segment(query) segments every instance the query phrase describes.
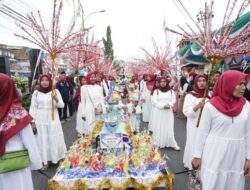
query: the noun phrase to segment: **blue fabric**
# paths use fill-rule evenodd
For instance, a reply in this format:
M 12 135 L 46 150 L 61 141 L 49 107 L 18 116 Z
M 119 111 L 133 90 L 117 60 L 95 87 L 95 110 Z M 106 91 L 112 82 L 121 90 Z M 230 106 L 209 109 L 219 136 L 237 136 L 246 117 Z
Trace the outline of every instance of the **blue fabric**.
M 70 89 L 69 88 L 69 84 L 65 81 L 58 81 L 56 85 L 56 87 L 59 91 L 61 94 L 62 98 L 64 102 L 68 102 L 69 100 L 69 93 Z

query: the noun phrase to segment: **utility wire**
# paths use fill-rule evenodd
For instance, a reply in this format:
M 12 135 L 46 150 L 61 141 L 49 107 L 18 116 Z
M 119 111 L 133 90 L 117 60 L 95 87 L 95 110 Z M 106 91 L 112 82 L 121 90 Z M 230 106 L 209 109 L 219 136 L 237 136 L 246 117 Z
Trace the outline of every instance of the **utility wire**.
M 7 10 L 1 9 L 0 8 L 0 12 L 15 20 L 27 26 L 31 26 L 29 24 L 17 17 Z
M 182 10 L 175 1 L 176 0 L 172 0 L 175 5 L 179 11 L 182 15 L 184 19 L 185 18 L 186 20 L 186 15 L 184 14 Z
M 23 19 L 29 22 L 30 22 L 27 18 L 26 16 L 25 18 L 25 16 L 21 14 L 9 7 L 3 4 L 2 6 L 4 7 L 18 16 Z

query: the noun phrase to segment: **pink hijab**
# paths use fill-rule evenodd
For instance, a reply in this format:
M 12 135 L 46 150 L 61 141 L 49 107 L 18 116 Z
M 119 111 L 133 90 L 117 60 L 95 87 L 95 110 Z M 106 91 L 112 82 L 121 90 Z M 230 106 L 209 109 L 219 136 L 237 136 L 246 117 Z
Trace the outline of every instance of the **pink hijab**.
M 46 74 L 42 74 L 39 79 L 40 81 L 39 85 L 37 89 L 38 91 L 43 93 L 47 93 L 51 91 L 52 91 L 52 80 L 50 76 L 51 75 Z M 41 82 L 41 81 L 43 78 L 47 78 L 49 81 L 49 86 L 46 88 L 42 87 Z
M 159 81 L 159 85 L 158 89 L 162 92 L 166 92 L 170 90 L 171 88 L 169 85 L 170 81 L 165 77 L 161 77 L 157 80 Z M 167 81 L 166 82 L 166 86 L 165 87 L 161 87 L 160 82 L 163 80 Z
M 155 75 L 153 74 L 148 74 L 147 76 L 151 77 L 150 78 L 146 83 L 146 85 L 149 91 L 152 91 L 154 86 Z
M 219 111 L 227 115 L 232 117 L 236 116 L 240 114 L 246 102 L 246 100 L 244 97 L 240 98 L 233 97 L 233 93 L 235 88 L 239 83 L 242 79 L 248 79 L 246 74 L 240 72 L 235 70 L 231 70 L 223 73 L 220 78 L 216 81 L 214 88 L 212 97 L 210 101 L 211 104 Z
M 0 158 L 5 152 L 5 145 L 7 141 L 19 132 L 24 128 L 32 121 L 32 117 L 26 112 L 22 106 L 21 99 L 13 81 L 9 76 L 0 73 Z
M 93 83 L 90 79 L 92 75 L 96 75 L 95 74 L 94 72 L 89 72 L 85 78 L 86 78 L 86 81 L 87 85 L 93 85 L 96 83 Z
M 198 80 L 201 78 L 205 78 L 207 81 L 207 77 L 203 74 L 200 74 L 195 77 L 193 91 L 190 92 L 189 94 L 190 94 L 196 97 L 196 98 L 200 98 L 204 97 L 205 93 L 205 89 L 200 89 L 198 86 Z

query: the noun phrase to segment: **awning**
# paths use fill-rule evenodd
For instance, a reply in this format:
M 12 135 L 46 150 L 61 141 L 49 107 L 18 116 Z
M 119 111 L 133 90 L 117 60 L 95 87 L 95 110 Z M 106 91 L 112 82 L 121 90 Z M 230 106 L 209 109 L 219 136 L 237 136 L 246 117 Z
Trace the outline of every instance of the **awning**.
M 204 54 L 202 50 L 194 44 L 188 44 L 176 52 L 178 57 L 183 61 L 186 62 L 198 65 L 203 65 L 208 63 L 206 59 L 204 58 Z M 250 11 L 240 17 L 238 21 L 235 24 L 231 32 L 230 36 L 233 37 L 237 35 L 243 30 L 248 27 L 250 27 Z M 213 32 L 220 34 L 218 33 L 222 30 L 220 29 L 218 29 Z M 233 23 L 231 22 L 230 22 L 229 25 Z

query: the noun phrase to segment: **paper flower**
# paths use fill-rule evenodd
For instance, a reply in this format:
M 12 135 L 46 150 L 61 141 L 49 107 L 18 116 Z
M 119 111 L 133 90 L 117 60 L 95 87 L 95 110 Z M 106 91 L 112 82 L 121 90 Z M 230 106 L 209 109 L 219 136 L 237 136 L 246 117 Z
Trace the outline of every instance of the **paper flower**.
M 65 159 L 61 165 L 65 170 L 65 172 L 68 172 L 70 168 L 70 161 L 67 159 Z
M 78 154 L 77 156 L 73 157 L 68 157 L 68 159 L 73 167 L 74 167 L 78 166 L 80 159 Z
M 189 12 L 185 8 L 185 7 L 181 1 L 178 1 L 184 9 L 188 16 L 193 22 L 187 24 L 188 30 L 184 29 L 183 27 L 179 26 L 180 32 L 166 27 L 164 28 L 169 31 L 182 36 L 185 40 L 194 44 L 202 50 L 206 58 L 211 57 L 223 57 L 239 55 L 244 55 L 250 51 L 250 40 L 249 36 L 250 32 L 249 28 L 250 26 L 249 24 L 241 31 L 237 34 L 233 34 L 233 29 L 236 23 L 239 19 L 242 14 L 247 8 L 250 5 L 249 0 L 243 0 L 238 6 L 237 4 L 238 0 L 228 0 L 222 23 L 220 30 L 214 30 L 212 26 L 213 12 L 213 6 L 214 2 L 211 1 L 210 5 L 205 4 L 205 10 L 200 12 L 200 13 L 203 18 L 201 18 L 199 23 L 194 20 Z M 236 18 L 230 22 L 232 15 L 236 15 Z M 236 7 L 240 7 L 236 13 L 235 11 Z M 190 25 L 193 24 L 193 27 Z

